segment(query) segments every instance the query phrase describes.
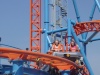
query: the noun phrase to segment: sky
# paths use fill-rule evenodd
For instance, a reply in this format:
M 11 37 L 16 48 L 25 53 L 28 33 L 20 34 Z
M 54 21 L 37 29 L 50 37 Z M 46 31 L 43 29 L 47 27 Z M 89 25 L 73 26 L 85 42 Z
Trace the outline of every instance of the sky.
M 25 48 L 29 47 L 29 0 L 0 0 L 0 36 L 2 39 L 1 43 L 17 47 L 23 49 L 27 49 Z M 100 41 L 98 41 L 96 42 L 88 43 L 87 48 L 87 56 L 91 66 L 95 75 L 99 75 L 100 73 L 100 69 L 99 71 L 100 65 L 100 58 L 99 60 L 100 54 L 99 55 L 100 51 Z M 89 19 L 90 12 L 91 12 L 94 0 L 76 0 L 78 5 L 79 10 L 81 18 L 81 21 L 88 21 Z M 73 5 L 72 0 L 68 0 L 68 6 L 67 10 L 68 14 L 68 18 L 72 19 L 76 21 L 77 21 Z M 100 18 L 100 14 L 98 10 L 98 9 L 97 7 L 94 15 L 94 19 L 93 17 L 94 20 L 99 20 Z M 99 32 L 96 36 L 96 38 L 100 38 L 100 34 Z M 2 60 L 2 63 L 6 64 L 5 60 Z M 92 32 L 91 34 L 90 32 L 88 37 L 92 34 Z M 99 1 L 100 3 L 100 0 Z

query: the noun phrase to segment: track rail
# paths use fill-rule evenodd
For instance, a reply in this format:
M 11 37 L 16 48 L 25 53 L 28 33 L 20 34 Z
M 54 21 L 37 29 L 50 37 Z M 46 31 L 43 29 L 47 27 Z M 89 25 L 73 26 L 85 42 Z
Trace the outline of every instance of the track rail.
M 84 33 L 84 32 L 97 31 L 97 32 L 100 31 L 100 20 L 94 20 L 92 21 L 86 22 L 76 23 L 76 26 L 75 24 L 74 29 L 77 35 Z
M 7 58 L 11 60 L 14 60 L 18 59 L 30 61 L 37 62 L 37 58 L 39 62 L 40 61 L 44 64 L 46 64 L 52 66 L 61 70 L 70 70 L 72 66 L 73 67 L 79 68 L 81 67 L 77 65 L 73 62 L 69 60 L 62 58 L 54 56 L 50 56 L 52 55 L 38 53 L 29 51 L 21 50 L 10 48 L 0 48 L 0 57 Z

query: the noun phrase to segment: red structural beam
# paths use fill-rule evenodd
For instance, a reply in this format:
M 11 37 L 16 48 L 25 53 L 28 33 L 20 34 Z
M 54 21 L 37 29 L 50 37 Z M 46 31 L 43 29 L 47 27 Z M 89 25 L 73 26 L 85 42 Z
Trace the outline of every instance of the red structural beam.
M 42 52 L 40 51 L 41 49 L 41 0 L 30 0 L 30 51 L 37 52 Z
M 96 20 L 88 22 L 77 23 L 74 27 L 75 31 L 77 35 L 84 33 L 84 32 L 97 31 L 97 32 L 100 31 L 100 20 Z

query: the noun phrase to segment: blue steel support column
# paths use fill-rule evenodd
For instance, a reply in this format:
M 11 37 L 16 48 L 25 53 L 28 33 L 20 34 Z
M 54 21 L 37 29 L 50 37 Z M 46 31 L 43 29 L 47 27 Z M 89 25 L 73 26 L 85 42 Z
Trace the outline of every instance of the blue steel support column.
M 99 10 L 100 13 L 100 5 L 98 0 L 94 0 Z
M 74 7 L 76 14 L 78 22 L 82 22 L 81 21 L 78 9 L 76 2 L 76 0 L 72 0 L 73 2 Z M 86 39 L 87 35 L 87 33 L 83 33 L 82 35 L 82 39 Z
M 95 34 L 96 36 L 98 32 L 94 32 L 85 42 L 87 44 L 94 36 L 95 38 Z
M 52 47 L 51 41 L 50 40 L 48 36 L 47 35 L 47 39 L 50 47 Z
M 100 38 L 96 38 L 91 40 L 90 41 L 90 42 L 97 41 L 99 41 L 100 39 Z
M 83 46 L 85 55 L 87 55 L 86 48 L 86 43 L 83 43 Z
M 68 28 L 68 44 L 70 44 L 72 35 L 71 34 L 71 22 L 69 18 L 67 22 Z
M 73 2 L 74 7 L 76 14 L 78 22 L 82 22 L 81 21 L 78 9 L 76 2 L 76 0 L 72 0 Z M 82 36 L 82 40 L 86 40 L 87 34 L 89 33 L 85 32 L 87 33 L 83 33 Z M 83 43 L 84 51 L 86 55 L 86 44 Z
M 91 13 L 90 16 L 89 20 L 91 21 L 93 19 L 94 11 L 95 13 L 96 3 L 94 2 L 93 8 Z M 83 43 L 84 50 L 85 56 L 86 54 L 86 43 Z M 88 32 L 87 31 L 87 33 L 88 33 Z
M 90 75 L 94 75 L 94 74 L 90 65 L 85 55 L 84 50 L 80 43 L 74 30 L 72 26 L 71 28 L 72 34 L 74 38 L 80 49 L 81 54 L 83 55 L 84 61 L 84 62 L 90 73 Z
M 71 20 L 71 24 L 75 25 L 76 23 L 76 21 L 72 20 Z
M 83 48 L 85 55 L 87 55 L 86 49 L 86 45 L 87 45 L 85 42 L 82 42 Z M 84 39 L 82 40 L 84 41 Z
M 66 28 L 62 28 L 55 30 L 49 31 L 47 32 L 49 35 L 53 33 L 64 31 L 68 30 L 67 29 L 67 26 Z
M 82 22 L 81 21 L 78 9 L 76 2 L 76 0 L 72 0 L 73 2 L 74 7 L 76 14 L 78 22 Z M 86 32 L 82 34 L 82 40 L 86 40 L 87 34 L 89 33 Z M 86 44 L 83 43 L 84 51 L 86 55 Z
M 12 61 L 13 63 L 13 68 L 12 69 L 13 75 L 23 75 L 23 61 L 21 60 L 16 60 Z
M 72 0 L 73 2 L 74 7 L 76 14 L 76 15 L 78 22 L 82 22 L 81 21 L 78 9 L 76 2 L 76 0 Z
M 94 1 L 94 3 L 90 16 L 89 20 L 91 21 L 93 18 L 94 13 L 96 8 L 96 3 Z
M 44 22 L 45 26 L 44 24 L 45 31 L 44 36 L 44 49 L 45 47 L 44 51 L 45 49 L 44 53 L 46 53 L 47 52 L 49 48 L 48 44 L 47 35 L 48 35 L 47 32 L 49 29 L 49 0 L 43 0 L 45 1 L 44 4 L 44 9 L 45 7 L 44 12 Z

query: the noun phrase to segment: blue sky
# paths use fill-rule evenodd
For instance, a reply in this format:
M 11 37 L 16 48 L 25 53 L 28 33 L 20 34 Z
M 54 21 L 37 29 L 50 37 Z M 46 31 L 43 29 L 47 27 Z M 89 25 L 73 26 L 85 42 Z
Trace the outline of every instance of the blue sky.
M 24 48 L 29 47 L 29 0 L 0 0 L 0 35 L 2 38 L 1 44 L 2 43 L 10 45 L 21 48 L 22 49 L 26 49 Z M 100 64 L 99 56 L 100 58 L 100 46 L 99 48 L 100 44 L 100 41 L 96 41 L 98 42 L 89 43 L 87 47 L 87 56 L 93 70 L 95 74 L 95 75 L 99 75 L 100 71 L 99 69 L 100 65 L 99 62 Z M 93 5 L 93 1 L 95 0 L 76 0 L 78 4 L 79 11 L 81 16 L 82 21 L 87 21 L 89 18 L 90 13 Z M 68 17 L 76 21 L 75 13 L 72 2 L 71 0 L 68 0 L 68 9 L 67 7 L 68 13 Z M 94 15 L 94 19 L 96 20 L 100 19 L 100 14 L 97 8 L 96 7 L 96 11 Z M 100 32 L 96 37 L 100 38 Z M 91 34 L 90 32 L 89 36 Z M 3 60 L 2 62 L 4 62 Z

